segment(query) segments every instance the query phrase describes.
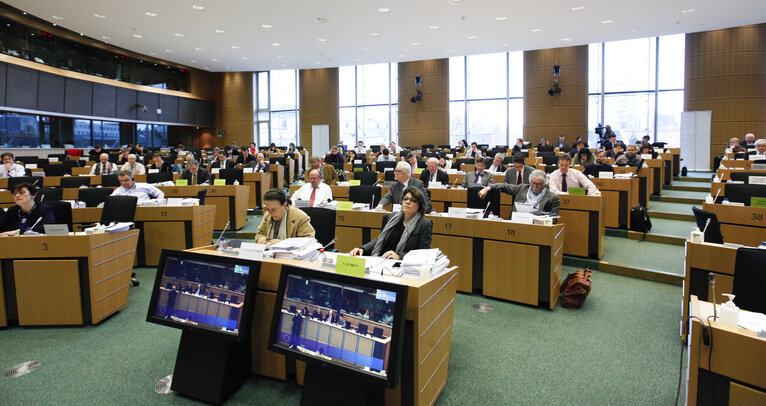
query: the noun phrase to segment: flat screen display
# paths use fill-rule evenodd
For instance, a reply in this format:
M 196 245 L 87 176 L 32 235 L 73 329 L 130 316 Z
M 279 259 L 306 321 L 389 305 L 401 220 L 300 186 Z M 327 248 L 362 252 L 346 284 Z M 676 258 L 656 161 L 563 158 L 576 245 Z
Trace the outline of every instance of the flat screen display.
M 180 328 L 193 328 L 223 335 L 239 340 L 249 329 L 251 303 L 255 293 L 255 287 L 249 288 L 253 281 L 257 281 L 260 263 L 232 257 L 194 253 L 179 251 L 163 250 L 147 317 L 148 321 Z
M 397 372 L 400 363 L 407 295 L 407 286 L 302 268 L 283 266 L 270 336 L 270 350 L 295 356 L 309 362 L 318 362 L 326 366 L 350 371 L 391 387 L 395 386 Z

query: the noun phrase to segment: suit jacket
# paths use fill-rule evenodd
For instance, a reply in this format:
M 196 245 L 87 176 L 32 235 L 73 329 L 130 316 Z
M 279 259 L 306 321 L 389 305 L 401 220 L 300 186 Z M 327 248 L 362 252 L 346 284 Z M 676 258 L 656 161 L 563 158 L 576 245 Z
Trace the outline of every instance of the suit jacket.
M 337 185 L 339 179 L 334 167 L 331 165 L 326 165 L 321 165 L 323 173 L 323 182 L 331 186 L 333 185 Z M 312 169 L 310 167 L 305 170 L 304 179 L 306 183 L 310 182 L 309 177 L 310 172 Z
M 516 185 L 517 179 L 517 172 L 515 166 L 511 165 L 505 173 L 505 178 L 504 182 L 511 185 Z M 530 184 L 529 178 L 531 173 L 535 168 L 531 167 L 532 166 L 525 165 L 522 171 L 522 184 Z
M 237 158 L 236 163 L 245 165 L 253 161 L 256 161 L 256 157 L 250 153 L 245 160 L 244 155 L 240 154 Z
M 235 163 L 227 159 L 222 163 L 225 165 L 221 166 L 221 161 L 216 160 L 211 164 L 210 169 L 216 168 L 225 169 L 232 169 L 236 167 Z
M 497 189 L 504 193 L 511 194 L 514 198 L 514 202 L 519 202 L 523 203 L 526 202 L 527 194 L 530 187 L 530 184 L 512 185 L 505 183 L 500 184 L 494 184 L 490 186 L 493 189 Z M 541 200 L 539 206 L 542 211 L 559 213 L 560 203 L 559 196 L 546 188 L 544 193 L 546 193 Z M 515 204 L 514 204 L 513 211 L 515 211 Z
M 209 172 L 206 168 L 199 167 L 197 174 L 197 185 L 202 184 L 209 181 Z M 192 175 L 188 169 L 185 169 L 181 175 L 181 179 L 186 179 L 191 186 Z
M 160 168 L 157 168 L 155 164 L 153 162 L 149 167 L 149 169 L 159 169 L 160 174 L 161 173 L 173 173 L 172 166 L 166 162 L 163 162 Z
M 436 176 L 436 180 L 441 183 L 447 185 L 449 184 L 449 177 L 446 172 L 442 170 L 437 168 Z M 431 177 L 431 173 L 426 169 L 421 172 L 420 181 L 423 182 L 425 188 L 427 188 Z
M 571 150 L 571 146 L 566 142 L 565 141 L 561 142 L 557 142 L 553 144 L 554 149 L 555 148 L 559 148 L 561 152 L 562 151 L 567 151 Z
M 270 163 L 264 160 L 264 165 L 261 169 L 260 167 L 257 172 L 269 172 L 270 168 Z M 255 159 L 244 165 L 244 167 L 249 168 L 256 168 L 258 165 L 258 161 Z
M 397 252 L 397 253 L 401 259 L 410 251 L 416 249 L 427 249 L 431 248 L 432 234 L 432 221 L 424 217 L 421 217 L 407 240 L 403 249 L 401 252 Z M 377 238 L 360 247 L 364 250 L 364 255 L 371 255 L 377 240 Z
M 494 159 L 494 157 L 490 157 L 485 159 L 485 169 L 489 171 L 491 166 L 492 166 Z M 505 172 L 507 168 L 506 167 L 506 166 L 501 163 L 499 168 L 497 172 Z
M 286 238 L 303 237 L 315 237 L 315 231 L 310 223 L 310 219 L 306 213 L 299 209 L 292 206 L 289 206 L 286 217 L 282 221 L 287 221 L 286 226 Z M 265 212 L 263 219 L 258 229 L 255 239 L 256 241 L 261 237 L 266 237 L 268 241 L 272 239 L 268 236 L 269 226 L 272 219 L 269 212 Z
M 33 231 L 40 233 L 44 233 L 44 224 L 56 224 L 55 214 L 51 208 L 44 203 L 37 203 L 26 217 L 25 228 L 25 232 L 34 225 Z M 19 213 L 21 209 L 19 205 L 13 205 L 7 209 L 3 216 L 0 216 L 0 232 L 17 230 L 21 227 Z M 43 218 L 38 221 L 38 218 Z
M 594 177 L 598 177 L 600 172 L 604 172 L 608 171 L 610 172 L 614 172 L 614 168 L 610 164 L 604 163 L 599 167 L 595 162 L 590 164 L 589 164 L 584 168 L 583 172 L 586 176 L 590 175 Z
M 378 203 L 384 207 L 391 203 L 401 204 L 403 196 L 404 186 L 401 182 L 395 182 L 389 189 L 385 196 Z M 418 179 L 414 178 L 410 178 L 407 186 L 419 188 L 425 197 L 425 213 L 431 213 L 431 207 L 429 195 L 426 191 L 422 182 Z
M 494 178 L 492 173 L 486 170 L 482 172 L 480 178 L 480 182 L 481 186 L 487 186 L 494 183 Z M 464 188 L 468 188 L 471 185 L 475 184 L 476 176 L 477 176 L 476 171 L 471 171 L 466 174 L 462 185 Z

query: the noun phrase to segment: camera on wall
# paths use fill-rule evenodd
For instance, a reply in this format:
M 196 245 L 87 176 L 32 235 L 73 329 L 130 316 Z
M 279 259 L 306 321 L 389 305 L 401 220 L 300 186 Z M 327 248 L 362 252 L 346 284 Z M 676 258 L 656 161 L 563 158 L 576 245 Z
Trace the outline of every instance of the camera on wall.
M 560 69 L 560 65 L 556 63 L 553 67 L 553 77 L 554 83 L 553 87 L 548 90 L 548 94 L 552 96 L 557 96 L 555 95 L 561 94 L 562 90 L 559 86 Z
M 141 104 L 137 104 L 136 107 L 142 109 L 142 110 L 145 114 L 147 111 L 147 107 L 145 105 Z
M 417 74 L 415 78 L 415 84 L 417 89 L 417 93 L 416 95 L 411 97 L 410 102 L 413 103 L 421 102 L 423 94 L 421 90 L 418 88 L 422 87 L 422 78 L 421 74 Z

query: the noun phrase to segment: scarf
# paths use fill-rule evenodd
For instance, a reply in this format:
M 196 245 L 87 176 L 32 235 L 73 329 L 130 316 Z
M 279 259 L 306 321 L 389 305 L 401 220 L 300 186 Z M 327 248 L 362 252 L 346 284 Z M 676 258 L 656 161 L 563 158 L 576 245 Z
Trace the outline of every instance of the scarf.
M 539 206 L 540 203 L 545 194 L 545 189 L 542 190 L 539 194 L 535 195 L 531 186 L 531 184 L 528 190 L 526 198 L 526 202 L 532 205 L 532 207 L 538 210 L 543 210 Z
M 371 256 L 380 256 L 382 253 L 383 246 L 389 234 L 396 224 L 404 219 L 404 213 L 400 211 L 392 215 L 376 240 L 376 242 Z M 396 252 L 402 252 L 410 235 L 414 230 L 418 222 L 422 216 L 420 213 L 416 213 L 409 221 L 404 230 L 396 247 Z
M 287 238 L 286 228 L 289 206 L 285 208 L 285 213 L 281 221 L 279 221 L 279 227 L 276 238 L 277 239 L 283 240 Z M 276 221 L 271 218 L 267 237 L 267 239 L 272 239 L 268 237 L 274 235 L 274 228 Z

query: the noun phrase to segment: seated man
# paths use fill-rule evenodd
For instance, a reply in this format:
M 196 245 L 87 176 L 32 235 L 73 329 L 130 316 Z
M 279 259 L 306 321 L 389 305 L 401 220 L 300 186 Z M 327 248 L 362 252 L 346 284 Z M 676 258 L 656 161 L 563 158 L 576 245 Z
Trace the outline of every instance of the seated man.
M 743 148 L 752 148 L 752 146 L 755 142 L 755 135 L 752 133 L 747 133 L 745 136 L 744 140 L 741 141 L 740 144 Z
M 483 157 L 481 152 L 482 151 L 478 149 L 478 145 L 475 141 L 471 143 L 471 149 L 463 156 L 466 158 L 474 158 L 474 159 Z
M 405 159 L 410 165 L 411 167 L 411 174 L 414 176 L 416 173 L 417 168 L 423 163 L 422 159 L 419 158 L 415 153 L 416 152 L 408 152 Z
M 98 161 L 99 157 L 102 152 L 102 148 L 100 144 L 95 144 L 93 149 L 91 149 L 88 153 L 88 157 L 90 161 Z
M 254 168 L 253 172 L 269 172 L 270 163 L 266 162 L 265 161 L 263 153 L 259 153 L 254 157 L 256 158 L 243 166 L 249 168 Z
M 161 156 L 160 152 L 153 152 L 152 157 L 153 162 L 150 166 L 150 169 L 158 169 L 160 173 L 173 173 L 172 165 L 164 161 Z
M 535 169 L 531 166 L 525 165 L 525 158 L 523 154 L 518 154 L 513 157 L 513 165 L 506 170 L 504 182 L 512 185 L 529 184 L 529 176 Z
M 348 255 L 355 256 L 365 255 L 374 256 L 379 256 L 398 260 L 402 258 L 410 251 L 416 249 L 430 249 L 432 239 L 432 221 L 425 217 L 426 212 L 426 196 L 420 188 L 410 186 L 403 191 L 402 211 L 390 214 L 388 221 L 377 238 L 359 248 L 353 248 Z
M 327 184 L 323 183 L 318 170 L 312 169 L 309 174 L 309 182 L 302 185 L 292 196 L 292 200 L 308 200 L 310 207 L 318 207 L 323 203 L 330 202 L 333 200 L 332 189 Z
M 188 181 L 188 185 L 198 185 L 209 184 L 209 170 L 200 167 L 198 161 L 193 160 L 186 163 L 186 168 L 181 175 L 181 179 L 185 179 Z
M 237 158 L 236 163 L 239 164 L 246 165 L 255 160 L 256 158 L 255 156 L 251 155 L 249 149 L 247 148 L 242 148 L 241 151 L 240 149 L 241 153 Z
M 613 132 L 609 137 L 607 143 L 606 141 L 603 145 L 603 149 L 606 151 L 611 151 L 617 143 L 617 138 L 616 136 Z
M 116 169 L 116 165 L 108 161 L 108 154 L 103 153 L 98 156 L 98 163 L 94 164 L 91 169 L 90 174 L 93 175 L 105 175 L 110 174 Z
M 8 208 L 4 215 L 0 215 L 0 237 L 18 235 L 30 230 L 40 233 L 44 232 L 44 224 L 55 224 L 54 212 L 48 206 L 43 203 L 38 203 L 36 197 L 38 189 L 33 185 L 28 183 L 24 183 L 14 186 L 11 190 L 11 196 L 14 197 L 15 205 Z
M 485 171 L 485 162 L 483 157 L 479 157 L 475 159 L 475 170 L 467 173 L 464 178 L 462 185 L 462 187 L 467 188 L 470 186 L 487 186 L 494 183 L 494 179 L 493 175 L 489 171 Z
M 560 200 L 558 195 L 546 189 L 546 175 L 544 171 L 540 170 L 534 170 L 530 176 L 530 184 L 512 185 L 505 183 L 500 183 L 491 185 L 479 191 L 479 197 L 485 198 L 490 189 L 497 189 L 514 197 L 514 202 L 530 204 L 534 209 L 558 214 L 560 206 Z M 513 209 L 515 212 L 515 204 Z
M 359 140 L 357 146 L 355 149 L 356 154 L 360 156 L 362 156 L 367 153 L 367 149 L 364 145 L 364 142 L 360 140 L 360 142 Z
M 403 148 L 399 146 L 397 146 L 396 142 L 392 141 L 391 141 L 389 145 L 389 149 L 391 153 L 399 153 L 403 152 Z
M 559 137 L 558 142 L 554 143 L 553 146 L 555 148 L 559 148 L 560 151 L 568 152 L 571 148 L 569 144 L 566 141 L 566 137 L 562 133 Z
M 766 139 L 760 139 L 756 141 L 755 142 L 756 154 L 750 156 L 750 159 L 755 160 L 761 160 L 766 159 Z
M 637 153 L 637 149 L 635 145 L 632 144 L 627 146 L 627 150 L 625 154 L 623 154 L 616 158 L 615 165 L 620 166 L 629 166 L 639 168 L 642 166 L 643 160 Z
M 572 159 L 569 155 L 561 154 L 558 160 L 558 169 L 551 173 L 549 177 L 549 189 L 555 193 L 568 193 L 569 188 L 574 187 L 585 187 L 587 195 L 601 195 L 598 189 L 580 170 L 570 169 Z
M 164 193 L 156 187 L 150 184 L 135 182 L 130 172 L 124 171 L 120 171 L 118 174 L 118 179 L 121 185 L 121 186 L 115 189 L 111 195 L 112 196 L 134 196 L 138 198 L 137 204 L 150 199 L 164 199 Z
M 386 161 L 395 161 L 395 157 L 391 154 L 388 148 L 384 148 L 376 160 L 377 162 Z
M 605 152 L 602 148 L 596 151 L 595 157 L 595 161 L 589 165 L 585 166 L 583 173 L 587 176 L 599 177 L 599 172 L 610 172 L 614 173 L 614 168 L 610 164 L 604 163 L 605 156 Z
M 606 157 L 608 158 L 612 158 L 616 159 L 623 155 L 624 155 L 625 147 L 624 143 L 623 143 L 619 141 L 614 144 L 614 145 L 612 150 L 608 151 L 607 152 Z
M 330 153 L 325 156 L 325 163 L 329 164 L 334 163 L 343 163 L 346 161 L 345 160 L 342 154 L 338 152 L 338 148 L 337 146 L 333 146 Z
M 145 174 L 146 172 L 144 165 L 136 161 L 136 154 L 129 154 L 127 159 L 127 163 L 124 164 L 120 169 L 121 172 L 128 172 L 132 176 Z
M 288 238 L 303 237 L 315 237 L 315 231 L 310 223 L 310 219 L 306 213 L 299 209 L 291 208 L 290 203 L 282 189 L 272 189 L 265 193 L 263 200 L 263 209 L 264 215 L 255 237 L 255 243 L 271 245 Z
M 309 160 L 310 169 L 315 169 L 319 170 L 320 177 L 322 178 L 324 183 L 331 186 L 333 185 L 337 185 L 339 179 L 334 167 L 331 165 L 327 165 L 323 164 L 318 157 L 312 156 Z M 305 170 L 305 182 L 310 182 L 309 178 L 310 170 Z
M 449 178 L 448 174 L 444 171 L 438 168 L 438 161 L 435 157 L 430 157 L 427 162 L 427 166 L 426 170 L 422 171 L 420 177 L 421 182 L 423 182 L 425 188 L 428 188 L 431 182 L 439 182 L 445 185 L 449 185 Z
M 0 177 L 4 178 L 13 177 L 21 177 L 25 176 L 26 172 L 24 167 L 14 162 L 14 155 L 9 152 L 5 152 L 0 155 L 2 158 L 2 165 L 0 168 Z
M 409 163 L 404 161 L 397 162 L 394 172 L 394 175 L 396 182 L 391 186 L 386 194 L 375 208 L 377 210 L 383 209 L 390 204 L 402 204 L 402 200 L 404 195 L 403 191 L 409 187 L 414 187 L 421 190 L 425 197 L 424 209 L 426 213 L 430 213 L 431 209 L 430 199 L 427 196 L 422 182 L 418 179 L 411 178 L 410 173 L 411 167 Z
M 512 152 L 514 155 L 522 152 L 522 149 L 526 149 L 524 147 L 524 143 L 522 138 L 517 138 L 516 142 L 512 149 Z
M 218 168 L 221 169 L 231 169 L 236 167 L 235 163 L 227 159 L 225 152 L 219 150 L 215 161 L 211 164 L 210 169 Z
M 505 155 L 501 153 L 497 153 L 492 161 L 485 160 L 485 165 L 488 171 L 492 173 L 496 173 L 500 172 L 501 173 L 506 171 L 506 167 L 502 163 L 505 157 Z

